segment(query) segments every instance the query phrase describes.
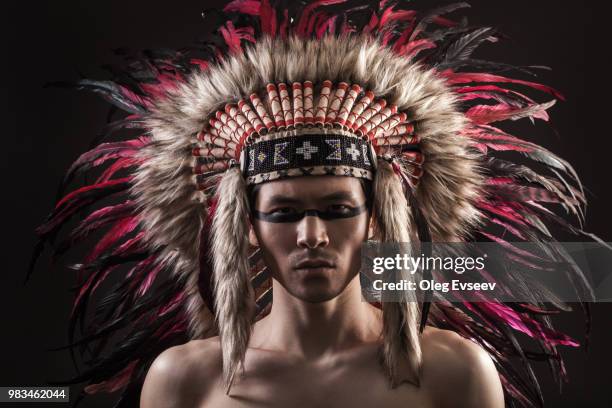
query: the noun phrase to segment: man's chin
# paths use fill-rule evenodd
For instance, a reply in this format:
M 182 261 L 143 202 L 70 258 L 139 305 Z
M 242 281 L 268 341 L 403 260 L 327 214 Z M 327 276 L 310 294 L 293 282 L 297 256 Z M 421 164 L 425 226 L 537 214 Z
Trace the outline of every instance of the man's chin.
M 331 288 L 329 285 L 320 284 L 318 285 L 310 282 L 290 291 L 293 296 L 305 302 L 312 303 L 319 303 L 326 302 L 335 298 L 341 293 L 340 289 Z
M 302 296 L 295 296 L 297 297 L 304 302 L 316 304 L 317 303 L 324 303 L 333 299 L 339 295 L 336 293 L 332 294 L 326 293 L 317 293 L 315 294 L 306 294 Z

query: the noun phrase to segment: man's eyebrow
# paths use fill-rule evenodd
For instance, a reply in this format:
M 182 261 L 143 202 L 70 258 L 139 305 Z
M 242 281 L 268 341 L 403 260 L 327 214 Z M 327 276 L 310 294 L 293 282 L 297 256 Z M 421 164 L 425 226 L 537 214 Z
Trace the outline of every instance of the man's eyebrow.
M 301 201 L 298 199 L 283 195 L 276 194 L 271 196 L 267 199 L 268 203 L 269 204 L 299 204 Z
M 269 205 L 288 204 L 298 204 L 302 203 L 302 200 L 292 197 L 279 194 L 276 194 L 271 196 L 266 200 Z M 323 201 L 346 200 L 353 200 L 355 199 L 354 195 L 350 192 L 343 191 L 339 191 L 320 197 L 319 200 Z
M 344 200 L 355 200 L 355 196 L 350 192 L 344 191 L 339 191 L 321 197 L 320 199 L 325 201 Z

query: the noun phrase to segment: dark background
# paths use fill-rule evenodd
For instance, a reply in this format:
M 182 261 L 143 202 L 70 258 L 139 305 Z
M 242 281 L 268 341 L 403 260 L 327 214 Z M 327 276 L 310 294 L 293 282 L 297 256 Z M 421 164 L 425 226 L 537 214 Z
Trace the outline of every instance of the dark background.
M 73 285 L 71 271 L 58 267 L 50 267 L 48 254 L 41 259 L 35 274 L 25 288 L 22 283 L 35 239 L 33 231 L 51 209 L 58 183 L 71 162 L 81 154 L 106 121 L 107 104 L 94 95 L 43 87 L 49 81 L 77 79 L 80 73 L 88 77 L 101 78 L 107 77 L 100 65 L 115 60 L 111 50 L 118 47 L 140 48 L 177 47 L 189 44 L 204 31 L 210 31 L 200 16 L 202 11 L 223 3 L 207 1 L 127 1 L 107 0 L 103 2 L 66 1 L 41 3 L 21 2 L 4 9 L 2 63 L 2 162 L 3 265 L 0 301 L 2 329 L 0 386 L 42 386 L 49 379 L 74 375 L 68 353 L 46 351 L 66 343 L 66 325 L 72 298 L 69 288 Z M 609 212 L 612 198 L 609 180 L 611 173 L 609 122 L 609 64 L 605 62 L 610 40 L 604 14 L 592 4 L 551 1 L 479 1 L 471 1 L 472 8 L 452 15 L 467 15 L 471 23 L 497 26 L 512 39 L 501 44 L 484 46 L 476 56 L 520 64 L 550 65 L 554 71 L 542 71 L 539 80 L 562 91 L 568 99 L 549 110 L 557 134 L 540 124 L 518 127 L 518 136 L 535 135 L 535 140 L 573 163 L 589 193 L 586 229 L 612 242 L 612 217 Z M 560 395 L 544 364 L 537 366 L 548 407 L 608 407 L 612 402 L 609 371 L 612 363 L 612 304 L 594 304 L 590 351 L 563 349 L 570 380 Z M 583 317 L 577 312 L 557 318 L 558 327 L 582 339 Z M 430 6 L 449 3 L 420 1 L 415 4 Z M 84 406 L 108 406 L 108 401 L 101 400 Z M 546 95 L 534 94 L 541 101 L 547 100 Z

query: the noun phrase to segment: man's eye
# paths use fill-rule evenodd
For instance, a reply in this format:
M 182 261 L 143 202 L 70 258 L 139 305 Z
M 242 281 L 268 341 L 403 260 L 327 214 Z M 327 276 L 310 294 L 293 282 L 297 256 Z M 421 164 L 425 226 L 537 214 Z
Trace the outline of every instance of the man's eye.
M 278 208 L 273 210 L 269 212 L 269 214 L 280 215 L 296 214 L 296 210 L 293 208 L 288 207 L 284 207 L 282 208 Z
M 328 207 L 328 211 L 334 212 L 337 213 L 347 213 L 352 211 L 352 207 L 346 205 L 338 204 L 336 205 L 332 205 Z

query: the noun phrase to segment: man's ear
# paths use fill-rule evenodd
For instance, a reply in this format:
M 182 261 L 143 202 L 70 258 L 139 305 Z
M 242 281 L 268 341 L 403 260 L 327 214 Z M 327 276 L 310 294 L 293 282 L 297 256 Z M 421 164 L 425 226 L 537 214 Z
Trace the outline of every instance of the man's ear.
M 374 217 L 372 216 L 370 216 L 368 226 L 368 233 L 367 238 L 368 240 L 373 239 L 375 234 L 375 230 Z
M 255 232 L 253 224 L 250 221 L 249 226 L 249 241 L 250 245 L 255 247 L 259 247 L 259 243 Z

